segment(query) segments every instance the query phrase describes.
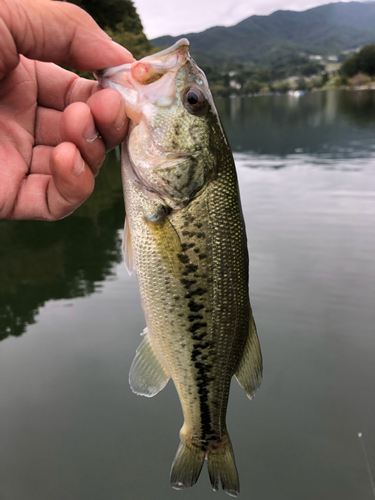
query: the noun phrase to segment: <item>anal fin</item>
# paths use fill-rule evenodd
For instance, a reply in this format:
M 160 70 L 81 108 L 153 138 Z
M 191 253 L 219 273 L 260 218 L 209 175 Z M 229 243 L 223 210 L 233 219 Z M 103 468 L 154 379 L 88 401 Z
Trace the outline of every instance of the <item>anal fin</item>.
M 147 328 L 144 331 L 144 337 L 136 352 L 136 355 L 130 368 L 129 379 L 130 387 L 134 393 L 148 397 L 152 397 L 162 390 L 165 386 L 170 378 L 157 356 L 149 340 L 147 333 Z
M 235 376 L 240 385 L 245 391 L 250 400 L 252 399 L 261 383 L 262 377 L 262 357 L 255 323 L 252 315 L 251 317 L 248 336 L 240 364 L 235 374 Z

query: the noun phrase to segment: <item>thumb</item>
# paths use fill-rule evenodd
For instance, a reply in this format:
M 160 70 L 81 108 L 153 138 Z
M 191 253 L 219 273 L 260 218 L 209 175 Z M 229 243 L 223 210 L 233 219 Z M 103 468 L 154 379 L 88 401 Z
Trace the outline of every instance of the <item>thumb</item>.
M 112 42 L 110 38 L 95 22 L 87 13 L 75 5 L 67 2 L 44 0 L 0 0 L 0 37 L 2 41 L 0 51 L 0 79 L 17 66 L 20 54 L 32 59 L 66 65 L 82 71 L 93 71 L 134 61 L 130 52 L 117 44 Z

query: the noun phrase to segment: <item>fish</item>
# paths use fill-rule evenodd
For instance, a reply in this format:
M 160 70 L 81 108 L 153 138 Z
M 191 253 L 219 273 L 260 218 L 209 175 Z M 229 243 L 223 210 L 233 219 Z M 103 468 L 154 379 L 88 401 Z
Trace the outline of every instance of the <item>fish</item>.
M 146 324 L 142 340 L 130 369 L 129 381 L 133 393 L 149 397 L 156 395 L 172 378 L 182 406 L 184 423 L 180 431 L 180 442 L 170 473 L 171 486 L 177 490 L 195 485 L 205 460 L 213 490 L 217 491 L 220 484 L 226 493 L 234 497 L 239 494 L 239 480 L 232 447 L 226 425 L 226 414 L 231 380 L 234 375 L 251 400 L 260 384 L 262 377 L 262 356 L 249 298 L 249 265 L 246 234 L 233 156 L 210 91 L 206 76 L 190 56 L 188 39 L 181 39 L 171 47 L 132 63 L 96 72 L 95 76 L 103 88 L 114 88 L 123 95 L 126 113 L 130 120 L 128 135 L 122 146 L 122 170 L 126 215 L 124 234 L 124 251 L 127 268 L 136 272 Z

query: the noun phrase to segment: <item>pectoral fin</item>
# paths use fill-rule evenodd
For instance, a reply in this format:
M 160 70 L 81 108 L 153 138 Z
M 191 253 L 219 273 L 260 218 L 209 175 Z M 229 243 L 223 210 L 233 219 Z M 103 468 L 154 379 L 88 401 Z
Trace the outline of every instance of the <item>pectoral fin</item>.
M 173 273 L 175 276 L 179 273 L 181 262 L 185 262 L 186 256 L 183 250 L 179 236 L 176 230 L 168 218 L 165 207 L 164 208 L 161 204 L 153 215 L 145 215 L 145 219 L 148 225 L 150 231 L 156 243 L 161 258 Z
M 164 388 L 170 378 L 157 356 L 149 340 L 147 333 L 147 328 L 144 331 L 144 337 L 139 347 L 138 348 L 129 373 L 129 381 L 131 388 L 134 393 L 148 397 L 154 396 Z
M 235 375 L 236 378 L 240 385 L 245 391 L 250 400 L 254 396 L 256 391 L 259 387 L 262 379 L 262 357 L 255 324 L 253 317 L 251 317 L 248 337 L 240 364 Z

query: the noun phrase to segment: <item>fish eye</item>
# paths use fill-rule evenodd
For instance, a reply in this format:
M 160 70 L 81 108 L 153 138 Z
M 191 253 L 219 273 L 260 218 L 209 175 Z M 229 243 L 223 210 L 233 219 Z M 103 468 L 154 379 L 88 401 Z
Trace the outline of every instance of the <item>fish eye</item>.
M 190 87 L 185 90 L 183 100 L 184 104 L 187 110 L 194 113 L 201 111 L 205 106 L 207 101 L 202 91 L 197 87 Z

